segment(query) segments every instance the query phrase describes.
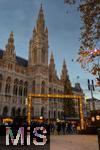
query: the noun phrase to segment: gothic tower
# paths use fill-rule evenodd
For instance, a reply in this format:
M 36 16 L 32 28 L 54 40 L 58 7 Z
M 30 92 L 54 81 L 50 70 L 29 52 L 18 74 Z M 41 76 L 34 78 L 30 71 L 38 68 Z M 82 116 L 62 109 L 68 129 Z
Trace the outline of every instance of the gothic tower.
M 61 81 L 64 82 L 67 80 L 70 82 L 68 72 L 65 60 L 63 62 L 62 72 L 61 77 Z
M 56 78 L 56 74 L 55 65 L 53 54 L 52 52 L 51 55 L 49 67 L 49 80 L 50 82 L 54 82 Z
M 46 26 L 45 25 L 44 13 L 43 11 L 42 4 L 39 11 L 39 12 L 37 21 L 33 31 L 33 35 L 30 41 L 29 46 L 29 56 L 28 65 L 30 69 L 31 67 L 32 73 L 32 79 L 30 85 L 31 83 L 32 91 L 30 92 L 40 94 L 44 94 L 48 93 L 49 76 L 48 67 L 48 30 Z M 35 104 L 33 102 L 34 112 L 36 113 L 33 115 L 37 117 L 40 116 L 46 117 L 48 113 L 47 112 L 47 106 L 48 108 L 47 102 L 43 99 L 36 99 L 36 103 L 38 102 L 38 104 Z
M 15 49 L 14 42 L 14 36 L 12 31 L 10 34 L 9 40 L 8 38 L 8 42 L 5 48 L 4 57 L 3 55 L 4 62 L 8 67 L 8 68 L 12 69 L 14 67 L 16 59 L 15 57 L 16 57 Z
M 48 30 L 46 26 L 45 28 L 45 23 L 44 14 L 43 10 L 42 5 L 41 5 L 38 16 L 37 23 L 36 22 L 36 27 L 34 27 L 32 39 L 30 40 L 29 49 L 29 66 L 40 65 L 48 66 Z

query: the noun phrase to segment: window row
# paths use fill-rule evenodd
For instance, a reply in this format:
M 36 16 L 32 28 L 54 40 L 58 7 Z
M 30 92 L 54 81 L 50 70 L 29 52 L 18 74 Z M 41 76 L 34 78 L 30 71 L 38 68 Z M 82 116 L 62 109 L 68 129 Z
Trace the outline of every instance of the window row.
M 12 108 L 10 113 L 12 117 L 19 116 L 26 116 L 26 112 L 27 114 L 26 109 L 27 108 L 23 108 L 21 111 L 21 108 L 16 109 L 14 106 L 13 108 Z M 2 114 L 2 116 L 8 116 L 10 110 L 9 110 L 7 106 L 6 105 L 3 109 Z

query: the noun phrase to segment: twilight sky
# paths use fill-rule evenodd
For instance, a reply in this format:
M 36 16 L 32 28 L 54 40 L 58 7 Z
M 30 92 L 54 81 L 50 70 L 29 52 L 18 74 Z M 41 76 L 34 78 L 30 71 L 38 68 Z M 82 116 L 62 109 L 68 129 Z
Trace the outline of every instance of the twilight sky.
M 80 40 L 79 42 L 80 34 L 80 28 L 82 25 L 80 19 L 80 15 L 76 8 L 75 7 L 67 8 L 64 4 L 64 0 L 0 0 L 0 49 L 5 49 L 9 35 L 9 34 L 12 30 L 14 32 L 15 42 L 16 54 L 21 57 L 28 58 L 28 51 L 29 41 L 32 35 L 32 33 L 34 26 L 35 26 L 38 13 L 41 3 L 42 2 L 43 3 L 43 7 L 45 14 L 45 21 L 49 31 L 49 57 L 52 51 L 53 52 L 58 76 L 60 76 L 62 67 L 63 59 L 65 58 L 67 65 L 69 76 L 72 84 L 74 87 L 75 82 L 79 82 L 84 91 L 87 96 L 90 96 L 90 91 L 87 90 L 87 79 L 94 79 L 94 77 L 90 74 L 81 69 L 80 65 L 76 60 L 78 57 L 78 52 L 80 45 Z M 94 97 L 99 98 L 100 98 L 100 93 L 98 88 L 94 93 Z M 77 76 L 79 76 L 79 79 L 77 79 Z M 74 61 L 71 60 L 73 59 Z

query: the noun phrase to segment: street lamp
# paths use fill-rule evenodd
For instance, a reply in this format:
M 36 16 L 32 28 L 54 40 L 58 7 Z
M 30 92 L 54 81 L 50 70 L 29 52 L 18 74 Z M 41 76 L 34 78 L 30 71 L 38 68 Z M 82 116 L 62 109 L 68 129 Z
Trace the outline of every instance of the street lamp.
M 91 119 L 93 123 L 95 121 L 95 117 L 93 117 Z
M 40 122 L 43 122 L 43 116 L 40 116 Z
M 92 105 L 93 110 L 95 110 L 95 104 L 93 95 L 93 91 L 95 91 L 94 84 L 93 80 L 91 80 L 91 84 L 90 85 L 90 80 L 88 78 L 88 90 L 92 91 L 91 92 Z
M 40 120 L 44 119 L 43 118 L 43 116 L 40 116 Z
M 59 118 L 57 118 L 57 122 L 60 122 Z
M 100 120 L 100 116 L 98 114 L 96 117 L 96 120 Z
M 100 120 L 100 116 L 98 114 L 97 116 L 93 116 L 91 117 L 91 121 L 94 122 L 97 120 L 98 122 Z
M 28 99 L 26 97 L 25 101 L 25 105 L 28 105 Z

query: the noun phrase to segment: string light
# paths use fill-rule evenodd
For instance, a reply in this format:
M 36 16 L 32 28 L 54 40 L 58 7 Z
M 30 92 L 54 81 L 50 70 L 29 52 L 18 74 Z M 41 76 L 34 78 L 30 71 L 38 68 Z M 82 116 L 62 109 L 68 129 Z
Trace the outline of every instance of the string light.
M 70 98 L 70 99 L 74 98 L 75 100 L 75 98 L 80 100 L 79 101 L 80 105 L 79 103 L 80 111 L 79 109 L 80 115 L 80 123 L 81 129 L 84 129 L 83 120 L 83 112 L 82 108 L 83 110 L 82 103 L 82 98 L 84 98 L 80 95 L 81 96 L 73 95 L 66 95 L 60 94 L 62 95 L 54 94 L 34 94 L 30 93 L 28 97 L 28 101 L 29 99 L 28 103 L 30 104 L 30 106 L 28 105 L 28 113 L 27 117 L 29 118 L 27 118 L 29 126 L 31 122 L 31 111 L 30 107 L 32 107 L 32 102 L 31 104 L 32 100 L 32 97 L 37 98 L 61 98 L 66 100 L 66 98 Z
M 77 60 L 81 65 L 81 66 L 84 70 L 89 72 L 90 73 L 94 75 L 100 76 L 100 67 L 99 63 L 100 55 L 100 49 L 98 49 L 94 48 L 96 49 L 86 50 L 80 50 L 79 54 L 79 58 Z M 99 62 L 96 62 L 97 61 Z

